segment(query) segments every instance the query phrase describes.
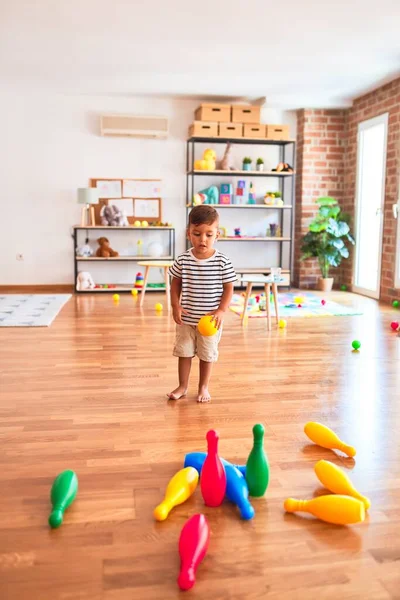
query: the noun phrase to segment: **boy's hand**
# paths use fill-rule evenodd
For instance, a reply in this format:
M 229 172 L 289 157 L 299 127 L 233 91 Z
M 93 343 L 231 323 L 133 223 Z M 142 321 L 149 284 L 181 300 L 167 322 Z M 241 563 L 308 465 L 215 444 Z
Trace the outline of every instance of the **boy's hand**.
M 224 317 L 225 311 L 221 310 L 222 309 L 218 309 L 208 314 L 213 316 L 212 322 L 213 320 L 215 323 L 216 328 L 218 329 L 222 326 Z
M 182 319 L 182 314 L 188 314 L 188 310 L 187 312 L 181 305 L 176 305 L 172 307 L 173 314 L 173 318 L 176 324 L 181 325 L 183 324 Z

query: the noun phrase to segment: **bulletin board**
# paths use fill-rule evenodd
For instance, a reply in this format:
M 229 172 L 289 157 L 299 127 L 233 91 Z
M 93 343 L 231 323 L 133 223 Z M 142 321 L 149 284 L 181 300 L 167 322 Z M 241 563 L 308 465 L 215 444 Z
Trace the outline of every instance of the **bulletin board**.
M 94 178 L 89 181 L 90 187 L 96 187 L 99 191 L 99 204 L 94 205 L 96 226 L 101 223 L 100 216 L 101 209 L 104 205 L 113 204 L 125 212 L 129 223 L 132 224 L 137 220 L 146 220 L 150 223 L 155 222 L 162 221 L 161 179 L 134 179 L 124 178 L 120 179 L 110 178 Z

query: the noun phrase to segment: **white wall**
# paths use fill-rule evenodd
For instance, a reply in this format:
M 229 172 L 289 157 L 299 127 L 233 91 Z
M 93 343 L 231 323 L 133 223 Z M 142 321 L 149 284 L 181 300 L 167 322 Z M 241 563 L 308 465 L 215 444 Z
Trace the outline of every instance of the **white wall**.
M 172 222 L 177 229 L 177 253 L 185 249 L 185 164 L 187 128 L 193 119 L 193 112 L 199 102 L 194 100 L 150 98 L 68 96 L 18 87 L 1 87 L 0 92 L 0 107 L 3 118 L 0 152 L 2 204 L 3 208 L 0 223 L 1 255 L 0 284 L 50 284 L 73 282 L 73 246 L 70 227 L 80 221 L 80 207 L 76 202 L 76 188 L 87 186 L 90 177 L 162 178 L 163 195 L 163 220 Z M 99 135 L 98 116 L 106 112 L 165 115 L 169 117 L 171 133 L 168 140 L 146 140 L 126 138 L 104 138 Z M 263 122 L 290 122 L 291 136 L 295 136 L 295 114 L 264 109 Z M 126 265 L 112 265 L 113 273 L 118 274 L 120 282 Z M 238 157 L 239 163 L 245 148 L 247 155 L 252 148 L 243 146 Z M 97 280 L 112 281 L 109 269 L 106 277 Z M 18 253 L 24 254 L 24 261 L 15 260 Z M 221 249 L 231 254 L 230 244 Z M 229 226 L 225 217 L 224 224 Z

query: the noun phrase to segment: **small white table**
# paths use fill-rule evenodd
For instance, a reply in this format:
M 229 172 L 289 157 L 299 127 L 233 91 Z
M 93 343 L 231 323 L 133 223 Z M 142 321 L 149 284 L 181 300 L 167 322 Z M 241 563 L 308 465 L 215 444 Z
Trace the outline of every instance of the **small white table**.
M 173 261 L 141 261 L 137 263 L 140 266 L 145 267 L 145 272 L 142 291 L 141 292 L 140 306 L 143 306 L 144 298 L 146 290 L 149 274 L 150 268 L 164 268 L 164 277 L 166 289 L 166 297 L 168 310 L 170 310 L 170 280 L 168 270 L 173 265 Z
M 246 317 L 249 298 L 250 298 L 253 284 L 264 284 L 264 288 L 266 296 L 266 301 L 267 323 L 268 330 L 271 330 L 271 321 L 270 298 L 271 287 L 274 300 L 276 319 L 276 323 L 279 323 L 278 294 L 277 280 L 275 282 L 272 276 L 254 275 L 244 275 L 242 278 L 242 282 L 247 283 L 246 293 L 244 303 L 243 312 L 241 316 L 241 322 L 243 326 Z M 283 281 L 282 277 L 280 281 Z

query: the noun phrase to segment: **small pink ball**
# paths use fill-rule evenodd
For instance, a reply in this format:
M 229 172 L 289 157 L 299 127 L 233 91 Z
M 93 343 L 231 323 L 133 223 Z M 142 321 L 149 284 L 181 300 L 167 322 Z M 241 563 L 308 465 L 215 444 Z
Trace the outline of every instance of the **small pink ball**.
M 323 306 L 326 304 L 326 301 L 323 299 L 322 298 L 321 303 Z

